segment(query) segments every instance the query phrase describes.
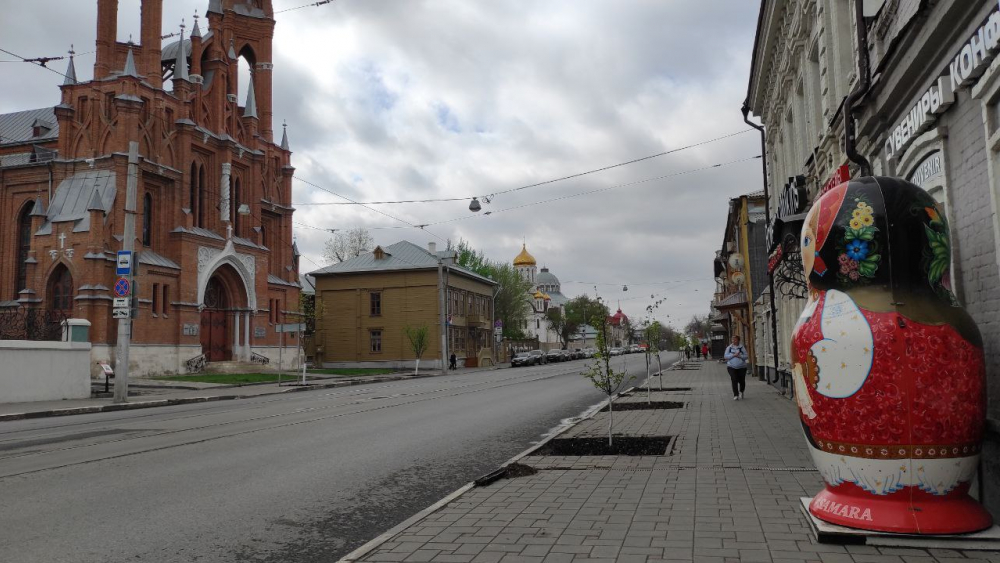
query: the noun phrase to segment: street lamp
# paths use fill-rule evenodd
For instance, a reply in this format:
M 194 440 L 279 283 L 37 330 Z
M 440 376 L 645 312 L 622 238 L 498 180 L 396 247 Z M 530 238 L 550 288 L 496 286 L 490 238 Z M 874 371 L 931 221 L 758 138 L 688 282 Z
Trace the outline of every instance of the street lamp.
M 477 197 L 473 197 L 473 198 L 469 206 L 469 210 L 473 212 L 478 212 L 480 211 L 482 207 Z

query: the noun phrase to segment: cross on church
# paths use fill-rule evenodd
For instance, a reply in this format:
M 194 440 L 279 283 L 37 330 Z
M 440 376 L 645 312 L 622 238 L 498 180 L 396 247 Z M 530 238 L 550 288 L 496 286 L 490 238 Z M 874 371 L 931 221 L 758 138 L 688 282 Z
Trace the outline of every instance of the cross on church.
M 60 249 L 63 249 L 65 246 L 65 242 L 66 236 L 65 232 L 61 232 L 58 238 L 59 239 Z

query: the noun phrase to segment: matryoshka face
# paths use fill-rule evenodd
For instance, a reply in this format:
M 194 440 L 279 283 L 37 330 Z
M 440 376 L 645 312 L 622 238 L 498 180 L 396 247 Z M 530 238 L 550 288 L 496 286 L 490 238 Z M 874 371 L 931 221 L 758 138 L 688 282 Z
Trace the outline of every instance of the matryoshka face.
M 814 205 L 808 213 L 803 226 L 801 237 L 800 246 L 805 278 L 808 280 L 814 268 L 816 252 L 817 229 L 819 216 L 819 205 Z

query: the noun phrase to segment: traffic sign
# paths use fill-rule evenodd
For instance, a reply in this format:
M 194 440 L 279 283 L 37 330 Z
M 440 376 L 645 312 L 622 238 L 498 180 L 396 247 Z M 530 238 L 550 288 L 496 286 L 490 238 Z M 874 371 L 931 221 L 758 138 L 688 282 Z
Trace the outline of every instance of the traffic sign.
M 116 274 L 120 276 L 127 276 L 132 274 L 132 261 L 133 255 L 132 251 L 124 250 L 117 251 Z
M 276 325 L 276 333 L 288 333 L 301 332 L 305 331 L 306 325 L 303 323 L 293 323 L 289 324 L 282 324 Z
M 126 297 L 130 294 L 131 288 L 131 284 L 127 278 L 119 278 L 116 282 L 114 286 L 114 292 L 116 296 L 121 297 Z
M 115 319 L 129 319 L 130 308 L 114 308 L 112 318 Z
M 129 299 L 126 297 L 114 297 L 113 300 L 113 308 L 127 308 L 130 306 Z
M 503 331 L 502 327 L 498 326 L 494 328 L 494 334 L 498 336 L 501 336 Z

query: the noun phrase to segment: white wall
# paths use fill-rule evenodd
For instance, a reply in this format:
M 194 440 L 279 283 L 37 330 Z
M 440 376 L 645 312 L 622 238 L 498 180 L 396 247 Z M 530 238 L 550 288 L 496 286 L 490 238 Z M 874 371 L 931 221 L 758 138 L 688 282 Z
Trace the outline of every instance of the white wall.
M 0 342 L 0 403 L 89 398 L 91 391 L 90 362 L 91 343 L 65 342 L 44 342 L 9 340 Z

